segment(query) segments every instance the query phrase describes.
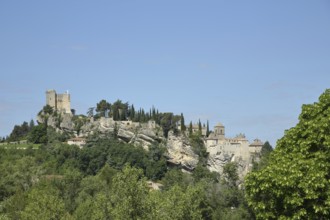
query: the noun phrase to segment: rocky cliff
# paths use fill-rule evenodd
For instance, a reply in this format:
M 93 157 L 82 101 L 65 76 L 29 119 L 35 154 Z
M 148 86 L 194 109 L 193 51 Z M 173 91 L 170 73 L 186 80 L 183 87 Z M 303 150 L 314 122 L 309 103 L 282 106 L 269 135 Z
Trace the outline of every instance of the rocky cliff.
M 65 130 L 73 132 L 76 136 L 85 137 L 97 131 L 104 134 L 111 133 L 116 133 L 119 140 L 135 145 L 143 146 L 144 149 L 148 150 L 149 146 L 155 143 L 166 145 L 167 151 L 166 155 L 169 165 L 178 166 L 187 171 L 192 171 L 197 165 L 199 158 L 194 152 L 190 142 L 186 135 L 176 134 L 172 131 L 169 132 L 167 138 L 164 137 L 162 128 L 154 122 L 143 123 L 128 121 L 115 121 L 110 118 L 102 118 L 95 120 L 86 117 L 73 119 L 73 116 L 69 114 L 65 114 L 58 117 L 52 116 L 48 117 L 48 125 L 55 127 L 59 130 Z M 207 145 L 207 141 L 205 140 L 206 148 L 209 154 L 208 161 L 208 169 L 222 174 L 224 165 L 229 162 L 237 162 L 239 166 L 238 170 L 241 177 L 245 176 L 248 171 L 251 170 L 253 157 L 247 152 L 248 145 L 239 150 L 229 150 L 220 146 L 213 147 Z M 44 118 L 39 116 L 38 121 L 43 122 Z M 234 149 L 234 145 L 229 149 Z M 77 126 L 81 123 L 81 126 Z

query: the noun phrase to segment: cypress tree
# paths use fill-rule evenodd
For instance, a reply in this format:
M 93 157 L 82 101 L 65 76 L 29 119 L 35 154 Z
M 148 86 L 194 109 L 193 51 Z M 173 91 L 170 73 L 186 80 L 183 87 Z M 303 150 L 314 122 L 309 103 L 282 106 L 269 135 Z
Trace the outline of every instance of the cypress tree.
M 189 128 L 189 135 L 192 135 L 193 131 L 192 121 L 190 121 Z
M 130 119 L 133 120 L 135 119 L 135 109 L 133 103 L 130 109 Z
M 186 129 L 184 117 L 182 112 L 181 114 L 181 123 L 180 121 L 181 125 L 181 130 L 183 133 Z
M 209 121 L 207 119 L 207 123 L 206 134 L 207 138 L 208 137 L 210 133 L 209 126 Z

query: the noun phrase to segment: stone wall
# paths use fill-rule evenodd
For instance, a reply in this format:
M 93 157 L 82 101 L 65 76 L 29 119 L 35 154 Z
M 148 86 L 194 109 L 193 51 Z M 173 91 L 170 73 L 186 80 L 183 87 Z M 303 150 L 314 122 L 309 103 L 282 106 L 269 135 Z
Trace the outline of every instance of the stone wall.
M 46 93 L 46 105 L 48 105 L 54 108 L 54 110 L 56 110 L 64 113 L 71 114 L 71 107 L 70 94 L 68 93 L 61 94 L 57 94 L 55 90 L 47 90 Z
M 57 110 L 59 110 L 61 112 L 67 113 L 71 113 L 70 100 L 70 94 L 66 93 L 62 94 L 57 94 Z

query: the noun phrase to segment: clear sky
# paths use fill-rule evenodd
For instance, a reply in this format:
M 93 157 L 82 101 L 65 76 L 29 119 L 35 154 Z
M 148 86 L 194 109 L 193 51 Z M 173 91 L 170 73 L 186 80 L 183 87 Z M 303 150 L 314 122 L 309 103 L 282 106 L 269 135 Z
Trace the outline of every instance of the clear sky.
M 0 136 L 8 135 L 15 124 L 31 120 L 45 104 L 45 90 L 54 88 L 59 94 L 69 89 L 71 96 L 71 106 L 79 113 L 85 114 L 88 108 L 93 106 L 102 99 L 113 102 L 119 99 L 133 103 L 135 107 L 148 109 L 154 105 L 162 112 L 183 113 L 188 124 L 190 120 L 196 122 L 209 120 L 211 126 L 221 121 L 226 127 L 226 136 L 233 137 L 239 133 L 244 133 L 251 142 L 255 138 L 269 140 L 274 147 L 278 138 L 282 137 L 284 131 L 297 123 L 302 104 L 313 103 L 326 88 L 330 88 L 330 1 L 313 0 L 242 1 L 200 0 L 124 0 L 70 1 L 66 0 L 46 1 L 22 1 L 0 1 Z

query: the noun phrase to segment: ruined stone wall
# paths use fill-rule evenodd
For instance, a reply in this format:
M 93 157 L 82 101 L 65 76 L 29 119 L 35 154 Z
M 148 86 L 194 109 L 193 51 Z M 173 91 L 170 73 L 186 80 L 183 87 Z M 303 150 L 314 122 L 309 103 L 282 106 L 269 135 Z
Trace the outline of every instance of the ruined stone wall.
M 71 113 L 70 100 L 70 94 L 64 93 L 66 94 L 57 94 L 57 110 L 59 110 L 61 112 L 67 113 Z
M 57 105 L 55 104 L 57 104 L 56 91 L 54 90 L 47 90 L 46 93 L 46 105 L 48 105 L 54 108 L 55 109 L 57 109 Z
M 71 113 L 70 96 L 71 95 L 67 93 L 61 94 L 57 94 L 55 90 L 47 90 L 46 93 L 46 105 L 48 105 L 54 108 L 54 110 L 56 110 L 65 113 Z

